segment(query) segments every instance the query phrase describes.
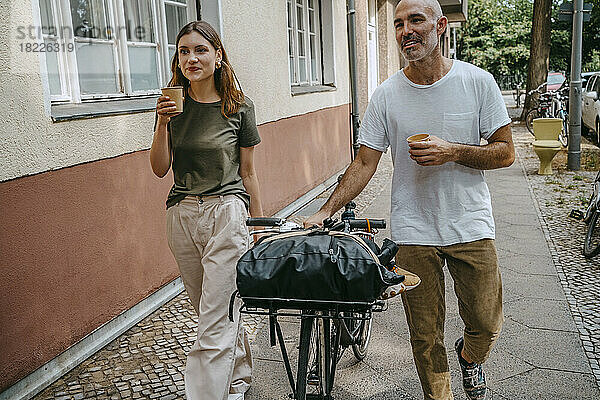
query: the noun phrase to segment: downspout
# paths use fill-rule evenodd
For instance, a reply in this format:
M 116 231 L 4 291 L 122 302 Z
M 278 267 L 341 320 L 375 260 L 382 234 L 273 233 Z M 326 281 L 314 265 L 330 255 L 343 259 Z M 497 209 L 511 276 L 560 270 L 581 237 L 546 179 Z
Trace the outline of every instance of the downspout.
M 358 151 L 359 145 L 357 144 L 360 125 L 359 114 L 358 91 L 357 66 L 356 26 L 355 19 L 355 0 L 347 0 L 347 23 L 348 35 L 349 57 L 349 66 L 351 90 L 351 116 L 352 124 L 351 128 L 352 140 L 352 159 L 354 159 Z

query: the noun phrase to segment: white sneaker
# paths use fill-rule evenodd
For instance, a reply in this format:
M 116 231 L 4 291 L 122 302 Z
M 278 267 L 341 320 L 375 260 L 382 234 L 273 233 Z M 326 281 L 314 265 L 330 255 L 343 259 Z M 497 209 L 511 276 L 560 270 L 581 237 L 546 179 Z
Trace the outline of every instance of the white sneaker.
M 380 297 L 380 299 L 385 300 L 389 299 L 398 295 L 406 291 L 416 288 L 420 284 L 421 280 L 418 276 L 404 269 L 394 265 L 393 272 L 399 275 L 404 275 L 405 277 L 404 282 L 386 288 Z
M 228 396 L 228 400 L 244 400 L 244 393 L 236 393 L 232 394 L 229 394 Z

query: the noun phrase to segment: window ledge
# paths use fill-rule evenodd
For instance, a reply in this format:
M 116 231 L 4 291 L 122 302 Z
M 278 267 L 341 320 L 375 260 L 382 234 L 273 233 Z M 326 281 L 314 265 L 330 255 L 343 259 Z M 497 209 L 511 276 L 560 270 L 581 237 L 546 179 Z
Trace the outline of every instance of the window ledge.
M 159 96 L 153 96 L 151 97 L 122 99 L 115 100 L 87 102 L 81 103 L 51 104 L 51 117 L 54 122 L 58 122 L 81 119 L 119 115 L 153 111 L 156 107 L 156 100 Z
M 312 93 L 325 92 L 334 91 L 338 89 L 334 86 L 330 85 L 315 85 L 311 86 L 291 86 L 291 92 L 292 96 Z

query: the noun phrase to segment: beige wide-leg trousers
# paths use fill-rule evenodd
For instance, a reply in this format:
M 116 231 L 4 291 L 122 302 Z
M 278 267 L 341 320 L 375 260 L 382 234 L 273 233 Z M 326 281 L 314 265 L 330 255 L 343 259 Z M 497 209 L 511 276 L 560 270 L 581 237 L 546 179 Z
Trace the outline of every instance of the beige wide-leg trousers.
M 249 237 L 245 221 L 248 215 L 244 202 L 235 195 L 202 198 L 189 196 L 167 210 L 167 235 L 170 248 L 178 264 L 183 282 L 192 304 L 198 315 L 198 327 L 197 338 L 187 356 L 185 376 L 186 396 L 188 400 L 226 400 L 229 394 L 246 392 L 250 386 L 252 362 L 247 334 L 240 322 L 239 306 L 234 307 L 234 323 L 228 319 L 228 308 L 230 297 L 236 289 L 236 262 L 249 246 Z

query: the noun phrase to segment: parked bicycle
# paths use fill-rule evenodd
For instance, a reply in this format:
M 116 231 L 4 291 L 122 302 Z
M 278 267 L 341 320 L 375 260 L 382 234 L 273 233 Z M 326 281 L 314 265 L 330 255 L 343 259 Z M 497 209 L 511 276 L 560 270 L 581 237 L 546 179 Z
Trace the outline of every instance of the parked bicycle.
M 584 215 L 584 221 L 587 225 L 587 230 L 583 248 L 583 253 L 585 257 L 590 258 L 600 254 L 600 221 L 599 223 L 600 215 L 600 170 L 595 178 L 593 190 L 587 209 Z
M 346 349 L 351 348 L 356 359 L 360 361 L 365 358 L 371 336 L 373 312 L 384 311 L 387 307 L 385 300 L 378 299 L 371 301 L 304 300 L 296 298 L 273 298 L 241 296 L 243 301 L 240 313 L 269 316 L 270 340 L 272 346 L 279 344 L 287 375 L 292 392 L 290 398 L 301 400 L 313 399 L 330 400 L 333 387 L 337 364 Z M 375 251 L 380 264 L 391 270 L 394 266 L 394 256 L 399 247 L 392 241 L 385 238 L 383 246 L 379 249 L 374 240 L 377 230 L 385 228 L 385 220 L 377 219 L 357 219 L 354 213 L 355 203 L 350 201 L 347 205 L 340 221 L 328 219 L 323 222 L 324 230 L 329 236 L 342 235 L 360 238 L 360 242 Z M 301 318 L 297 372 L 295 379 L 279 321 L 280 316 L 292 316 Z M 249 218 L 247 222 L 248 226 L 261 226 L 266 228 L 252 233 L 263 235 L 268 234 L 289 237 L 305 235 L 307 230 L 291 222 L 276 218 Z M 395 284 L 401 284 L 404 276 L 393 274 L 396 278 Z M 336 257 L 338 253 L 330 246 L 330 257 Z M 233 297 L 229 307 L 233 307 Z
M 566 84 L 556 91 L 542 92 L 542 88 L 547 84 L 543 84 L 528 92 L 528 96 L 538 94 L 536 101 L 536 106 L 527 113 L 525 119 L 526 126 L 530 133 L 534 135 L 533 126 L 533 120 L 537 118 L 560 118 L 562 121 L 562 129 L 559 135 L 558 139 L 565 148 L 568 144 L 568 96 L 569 88 Z
M 522 89 L 520 85 L 516 85 L 513 90 L 512 92 L 513 100 L 515 101 L 516 105 L 517 108 L 521 108 L 524 105 L 526 93 L 524 89 Z

